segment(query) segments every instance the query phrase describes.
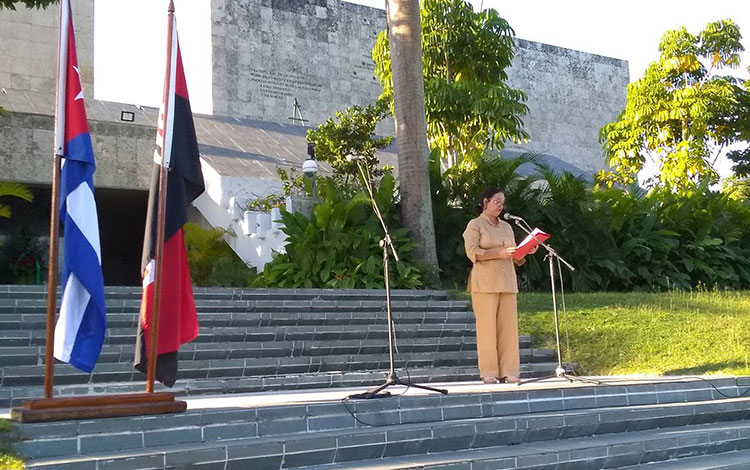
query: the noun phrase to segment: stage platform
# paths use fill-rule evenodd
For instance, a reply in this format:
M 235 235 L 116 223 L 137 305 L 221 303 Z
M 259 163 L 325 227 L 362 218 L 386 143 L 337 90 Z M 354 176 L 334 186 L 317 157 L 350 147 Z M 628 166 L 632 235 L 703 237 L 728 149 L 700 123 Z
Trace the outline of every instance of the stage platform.
M 174 469 L 178 468 L 267 469 L 303 468 L 328 469 L 536 469 L 601 469 L 605 468 L 692 469 L 750 469 L 750 377 L 625 377 L 596 377 L 600 385 L 580 384 L 556 379 L 524 385 L 486 385 L 475 382 L 433 383 L 448 390 L 447 396 L 412 388 L 392 387 L 392 397 L 365 400 L 345 398 L 369 389 L 362 387 L 202 396 L 188 399 L 188 410 L 176 415 L 116 418 L 19 425 L 16 430 L 24 439 L 14 447 L 29 458 L 28 469 Z
M 610 396 L 612 401 L 629 404 L 638 402 L 631 395 L 651 390 L 650 384 L 654 389 L 663 388 L 663 393 L 685 390 L 685 386 L 702 382 L 709 384 L 718 383 L 732 391 L 731 381 L 736 381 L 737 389 L 750 388 L 750 377 L 716 376 L 669 376 L 623 375 L 621 376 L 582 376 L 582 378 L 599 382 L 597 386 L 586 383 L 556 377 L 519 385 L 511 384 L 484 384 L 478 381 L 428 383 L 430 387 L 447 390 L 449 395 L 464 395 L 513 392 L 514 399 L 519 393 L 527 394 L 530 400 L 542 400 L 550 395 L 550 391 L 561 395 L 574 394 L 574 390 L 596 388 L 601 401 L 603 397 Z M 374 387 L 346 387 L 342 388 L 295 390 L 224 395 L 211 395 L 184 399 L 188 404 L 188 410 L 220 408 L 264 407 L 286 405 L 340 402 L 352 395 L 365 393 Z M 437 396 L 438 394 L 416 388 L 400 386 L 387 387 L 393 398 L 402 397 Z M 405 375 L 403 372 L 398 376 L 403 379 Z

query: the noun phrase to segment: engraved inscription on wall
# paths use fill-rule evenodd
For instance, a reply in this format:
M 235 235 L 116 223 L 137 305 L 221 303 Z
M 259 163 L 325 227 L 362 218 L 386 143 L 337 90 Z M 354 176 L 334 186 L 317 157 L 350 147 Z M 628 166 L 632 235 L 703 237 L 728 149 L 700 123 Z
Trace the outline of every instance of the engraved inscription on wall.
M 322 90 L 322 84 L 313 80 L 308 76 L 284 71 L 272 70 L 268 70 L 257 68 L 250 68 L 250 81 L 257 84 L 261 96 L 279 99 L 284 99 L 288 97 L 295 97 L 295 91 L 304 91 L 319 94 Z
M 362 54 L 357 62 L 354 63 L 353 67 L 352 78 L 360 81 L 377 82 L 373 72 L 375 66 L 372 57 L 368 54 Z

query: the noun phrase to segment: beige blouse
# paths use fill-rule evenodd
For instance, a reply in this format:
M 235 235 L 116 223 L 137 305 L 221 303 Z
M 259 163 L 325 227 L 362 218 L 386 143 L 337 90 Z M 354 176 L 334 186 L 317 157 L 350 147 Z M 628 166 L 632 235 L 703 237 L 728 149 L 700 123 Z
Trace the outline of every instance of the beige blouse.
M 470 292 L 489 293 L 518 293 L 515 265 L 522 265 L 525 260 L 516 261 L 514 266 L 514 260 L 509 259 L 476 260 L 477 255 L 482 255 L 490 248 L 516 246 L 513 230 L 509 223 L 498 219 L 499 224 L 495 227 L 483 216 L 481 215 L 469 222 L 463 234 L 466 254 L 473 264 L 466 289 Z

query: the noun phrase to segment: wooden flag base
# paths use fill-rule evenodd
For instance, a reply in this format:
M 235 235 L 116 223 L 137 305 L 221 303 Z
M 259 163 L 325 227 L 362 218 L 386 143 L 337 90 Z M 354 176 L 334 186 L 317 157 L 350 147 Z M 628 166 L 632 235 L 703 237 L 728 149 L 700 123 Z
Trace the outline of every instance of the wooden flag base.
M 174 395 L 169 392 L 130 394 L 35 399 L 24 401 L 22 407 L 10 409 L 11 420 L 24 423 L 99 418 L 177 413 L 185 411 L 187 407 L 187 403 L 183 401 L 176 401 Z

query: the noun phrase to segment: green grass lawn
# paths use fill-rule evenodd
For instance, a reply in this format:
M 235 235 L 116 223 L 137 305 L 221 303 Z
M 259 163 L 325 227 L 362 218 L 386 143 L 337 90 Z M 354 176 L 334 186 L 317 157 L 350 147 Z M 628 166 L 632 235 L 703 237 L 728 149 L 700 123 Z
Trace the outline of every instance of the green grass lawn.
M 14 439 L 12 425 L 9 421 L 0 418 L 0 469 L 7 470 L 21 470 L 25 468 L 23 460 L 14 453 L 11 448 L 11 444 Z
M 603 293 L 565 294 L 567 315 L 563 315 L 560 296 L 558 295 L 564 361 L 579 362 L 581 373 L 590 375 L 625 374 L 659 374 L 670 375 L 717 374 L 750 375 L 750 292 L 740 292 Z M 535 347 L 554 348 L 554 330 L 551 293 L 520 293 L 518 300 L 520 333 L 533 335 Z

